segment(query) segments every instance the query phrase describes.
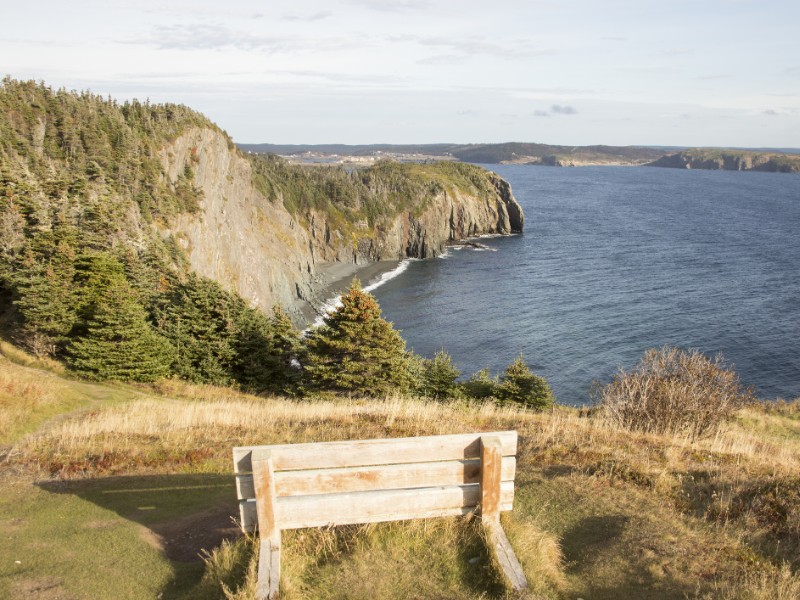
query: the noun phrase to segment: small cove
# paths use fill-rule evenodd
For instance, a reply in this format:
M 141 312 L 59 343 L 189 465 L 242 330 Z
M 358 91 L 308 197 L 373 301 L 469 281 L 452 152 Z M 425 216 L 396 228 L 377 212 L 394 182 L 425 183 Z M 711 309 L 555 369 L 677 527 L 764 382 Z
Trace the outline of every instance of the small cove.
M 551 168 L 514 165 L 487 166 L 508 180 L 527 215 L 524 235 L 482 239 L 479 247 L 451 248 L 444 258 L 414 262 L 400 275 L 374 290 L 386 317 L 400 330 L 411 348 L 427 357 L 444 347 L 466 375 L 488 366 L 496 374 L 520 352 L 537 372 L 548 379 L 562 404 L 586 404 L 592 381 L 608 381 L 619 366 L 632 367 L 646 348 L 669 344 L 724 355 L 746 385 L 753 385 L 761 398 L 800 396 L 800 241 L 796 235 L 800 219 L 800 176 L 779 174 L 618 167 Z

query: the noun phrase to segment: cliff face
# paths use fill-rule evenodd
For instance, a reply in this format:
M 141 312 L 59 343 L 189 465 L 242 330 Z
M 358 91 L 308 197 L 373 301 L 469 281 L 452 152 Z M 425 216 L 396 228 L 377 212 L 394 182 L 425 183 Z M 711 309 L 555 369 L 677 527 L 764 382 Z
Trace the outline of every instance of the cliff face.
M 362 264 L 372 261 L 432 257 L 442 253 L 447 242 L 483 234 L 507 234 L 523 231 L 524 213 L 514 198 L 509 184 L 497 176 L 487 172 L 487 190 L 481 194 L 472 194 L 457 187 L 426 197 L 422 211 L 403 212 L 372 229 L 365 223 L 355 223 L 356 234 L 345 232 L 323 211 L 309 210 L 299 215 L 292 215 L 279 199 L 269 200 L 253 186 L 251 163 L 230 145 L 223 135 L 211 129 L 192 128 L 161 151 L 162 166 L 169 179 L 175 182 L 188 164 L 193 168 L 195 185 L 204 191 L 198 214 L 179 214 L 162 233 L 174 235 L 187 254 L 192 269 L 236 291 L 251 303 L 267 309 L 275 303 L 298 310 L 298 301 L 313 299 L 320 280 L 319 266 L 324 263 L 339 262 Z
M 647 165 L 658 167 L 688 169 L 723 170 L 732 170 L 743 171 L 748 170 L 770 172 L 795 172 L 800 171 L 800 157 L 791 155 L 737 151 L 728 151 L 706 150 L 701 149 L 685 151 L 665 156 Z

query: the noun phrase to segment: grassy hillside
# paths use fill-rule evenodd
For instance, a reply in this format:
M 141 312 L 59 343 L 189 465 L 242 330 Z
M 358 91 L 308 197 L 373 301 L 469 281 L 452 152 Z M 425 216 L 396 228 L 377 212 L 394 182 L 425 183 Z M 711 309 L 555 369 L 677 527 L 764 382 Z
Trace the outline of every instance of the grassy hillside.
M 423 435 L 514 428 L 520 432 L 515 508 L 502 519 L 532 586 L 529 598 L 797 598 L 800 588 L 800 404 L 747 405 L 717 435 L 694 442 L 680 436 L 625 432 L 612 426 L 598 414 L 560 407 L 540 414 L 491 404 L 443 403 L 393 396 L 384 400 L 340 399 L 305 401 L 249 396 L 229 389 L 170 381 L 151 386 L 109 386 L 66 379 L 8 345 L 0 362 L 0 421 L 3 433 L 0 469 L 0 598 L 253 598 L 254 543 L 238 536 L 229 516 L 237 513 L 230 454 L 235 445 Z M 282 582 L 283 598 L 507 598 L 474 522 L 462 519 L 436 520 L 289 532 L 285 535 Z

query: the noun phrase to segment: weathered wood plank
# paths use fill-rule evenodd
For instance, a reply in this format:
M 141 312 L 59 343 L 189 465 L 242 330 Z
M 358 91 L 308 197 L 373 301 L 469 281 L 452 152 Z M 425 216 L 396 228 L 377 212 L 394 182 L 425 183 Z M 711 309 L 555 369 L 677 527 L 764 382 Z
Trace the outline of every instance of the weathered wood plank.
M 517 448 L 517 431 L 478 433 L 401 438 L 261 446 L 237 447 L 233 449 L 235 473 L 252 472 L 252 460 L 260 458 L 266 452 L 271 452 L 275 470 L 312 469 L 361 466 L 471 459 L 480 457 L 480 439 L 482 435 L 496 436 L 501 440 L 504 456 L 515 456 Z
M 318 495 L 312 496 L 278 497 L 276 505 L 276 519 L 281 529 L 289 529 L 424 518 L 466 514 L 474 510 L 480 500 L 480 484 L 470 485 Z M 255 501 L 244 500 L 239 503 L 244 531 L 252 531 L 257 523 Z M 514 482 L 501 482 L 500 510 L 505 511 L 513 509 Z
M 494 518 L 499 518 L 499 512 L 502 466 L 501 444 L 498 438 L 494 436 L 481 437 L 481 475 L 480 479 L 481 495 L 481 515 L 483 519 Z
M 253 461 L 254 472 L 253 476 L 255 492 L 259 533 L 262 539 L 272 538 L 274 534 L 279 528 L 276 517 L 276 505 L 277 497 L 275 489 L 275 482 L 273 464 L 271 455 L 267 453 L 263 459 Z
M 256 596 L 258 600 L 271 600 L 277 597 L 279 588 L 280 574 L 280 553 L 281 547 L 280 532 L 278 531 L 273 538 L 261 538 L 259 554 L 258 576 L 256 588 Z
M 270 556 L 271 560 L 269 592 L 269 599 L 271 600 L 277 597 L 279 589 L 280 578 L 281 536 L 279 529 L 270 540 Z
M 269 600 L 270 596 L 270 572 L 272 564 L 270 541 L 266 538 L 262 538 L 259 547 L 259 554 L 258 575 L 256 589 L 256 596 L 258 600 Z
M 490 519 L 482 521 L 485 530 L 490 551 L 496 560 L 509 586 L 516 591 L 521 591 L 528 588 L 528 584 L 523 570 L 503 529 L 498 519 Z
M 481 460 L 460 461 L 435 462 L 329 469 L 319 469 L 299 471 L 279 471 L 275 473 L 276 496 L 289 496 L 366 491 L 384 489 L 396 489 L 455 485 L 480 483 Z M 255 497 L 255 492 L 252 475 L 236 475 L 238 499 L 246 499 Z M 501 481 L 514 481 L 516 466 L 515 456 L 502 457 Z

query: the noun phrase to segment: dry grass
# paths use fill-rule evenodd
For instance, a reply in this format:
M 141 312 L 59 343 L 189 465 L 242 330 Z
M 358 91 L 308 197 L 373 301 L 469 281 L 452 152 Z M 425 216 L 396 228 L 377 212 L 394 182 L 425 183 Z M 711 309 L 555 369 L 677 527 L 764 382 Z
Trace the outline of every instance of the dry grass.
M 36 431 L 43 423 L 55 420 L 66 420 L 72 412 L 72 419 L 77 419 L 74 412 L 78 409 L 94 405 L 108 407 L 138 398 L 140 394 L 134 389 L 123 386 L 104 386 L 61 378 L 56 373 L 26 366 L 8 360 L 4 354 L 0 354 L 0 456 L 5 455 L 9 446 L 19 442 L 25 435 Z
M 503 516 L 503 527 L 522 565 L 529 583 L 529 597 L 550 597 L 558 595 L 566 590 L 565 566 L 559 541 L 553 533 L 545 530 L 540 523 L 529 515 L 521 517 L 512 513 Z
M 200 583 L 193 592 L 193 596 L 198 600 L 205 598 L 225 598 L 225 600 L 256 600 L 256 591 L 258 560 L 258 549 L 257 537 L 247 536 L 234 541 L 225 540 L 220 546 L 207 552 L 203 559 L 205 566 L 205 572 Z
M 784 563 L 779 567 L 768 568 L 759 572 L 745 574 L 740 580 L 719 585 L 715 593 L 703 597 L 718 600 L 797 600 L 800 596 L 800 576 L 794 574 L 788 564 Z
M 314 529 L 283 532 L 281 599 L 286 600 L 311 598 L 366 598 L 469 599 L 509 597 L 490 558 L 478 522 L 453 518 Z M 258 549 L 257 538 L 247 537 L 233 542 L 225 542 L 206 556 L 206 571 L 201 584 L 193 593 L 199 598 L 224 595 L 227 600 L 254 600 L 257 577 Z M 514 538 L 516 550 L 525 567 L 531 587 L 525 598 L 554 597 L 565 584 L 559 546 L 554 537 L 528 522 L 508 523 L 504 524 Z
M 63 364 L 55 360 L 44 357 L 36 357 L 13 345 L 3 340 L 0 340 L 0 354 L 13 363 L 27 367 L 31 367 L 48 371 L 61 375 L 65 374 L 65 369 Z
M 159 464 L 168 468 L 171 462 L 203 468 L 228 468 L 230 448 L 235 445 L 286 443 L 379 437 L 395 437 L 477 430 L 500 425 L 510 426 L 525 415 L 507 408 L 447 405 L 393 396 L 382 402 L 355 400 L 300 402 L 277 398 L 257 398 L 222 389 L 205 387 L 198 390 L 207 392 L 211 400 L 173 400 L 161 398 L 146 398 L 131 404 L 109 407 L 54 424 L 37 435 L 22 441 L 14 451 L 25 462 L 38 464 L 47 471 L 65 476 L 101 471 L 119 472 L 142 466 L 151 469 Z
M 292 400 L 249 396 L 230 389 L 168 381 L 144 390 L 138 400 L 108 405 L 51 423 L 18 443 L 12 459 L 21 469 L 39 468 L 63 478 L 185 471 L 230 472 L 231 446 L 516 429 L 520 434 L 517 508 L 503 522 L 530 580 L 532 597 L 683 597 L 693 576 L 702 578 L 697 596 L 783 598 L 797 592 L 798 546 L 794 546 L 800 502 L 789 497 L 785 522 L 772 517 L 771 491 L 780 483 L 792 485 L 800 469 L 800 402 L 746 406 L 712 436 L 697 440 L 690 435 L 628 431 L 609 422 L 601 414 L 560 407 L 542 414 L 488 404 L 444 404 L 395 396 L 380 401 L 361 399 Z M 283 598 L 327 597 L 332 598 L 391 597 L 446 598 L 504 597 L 493 571 L 483 560 L 485 547 L 473 524 L 455 519 L 285 532 Z M 194 597 L 250 598 L 253 592 L 255 551 L 247 540 L 223 545 L 208 557 L 205 577 Z M 478 579 L 464 571 L 474 557 L 479 557 Z M 648 596 L 635 595 L 649 585 L 662 586 Z M 603 582 L 603 590 L 587 587 L 588 577 Z M 569 555 L 562 559 L 563 538 L 569 542 Z M 630 575 L 631 564 L 645 576 Z M 605 541 L 609 531 L 619 536 Z M 783 570 L 771 566 L 786 561 Z
M 48 377 L 40 372 L 16 367 L 0 354 L 0 446 L 11 443 L 23 433 L 32 429 L 36 423 L 32 421 L 32 416 L 39 415 L 45 417 L 65 409 L 64 395 L 65 387 L 53 377 Z

